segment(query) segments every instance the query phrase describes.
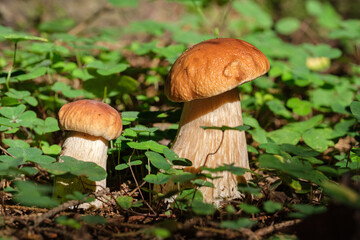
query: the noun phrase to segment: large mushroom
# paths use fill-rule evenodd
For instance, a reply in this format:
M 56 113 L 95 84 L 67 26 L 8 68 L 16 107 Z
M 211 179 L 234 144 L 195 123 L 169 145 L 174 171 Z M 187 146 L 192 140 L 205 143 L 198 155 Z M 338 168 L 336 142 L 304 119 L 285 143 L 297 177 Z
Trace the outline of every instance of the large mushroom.
M 118 111 L 104 103 L 93 100 L 79 100 L 62 106 L 58 114 L 60 127 L 65 130 L 70 132 L 63 144 L 61 156 L 69 156 L 82 161 L 93 162 L 106 170 L 107 160 L 108 141 L 116 138 L 120 136 L 122 129 L 122 124 L 121 117 Z M 87 193 L 99 190 L 106 187 L 106 179 L 95 182 L 82 177 L 67 178 L 63 177 L 56 177 L 54 187 L 54 197 L 60 200 L 64 200 L 66 195 L 76 191 L 83 193 Z M 94 205 L 99 207 L 102 203 L 95 200 Z
M 221 131 L 213 129 L 204 130 L 201 126 L 224 126 L 235 127 L 243 124 L 240 100 L 237 86 L 252 80 L 268 72 L 270 65 L 265 55 L 254 46 L 244 41 L 230 38 L 220 38 L 204 41 L 189 48 L 176 60 L 171 69 L 165 84 L 165 92 L 169 100 L 176 102 L 185 102 L 182 113 L 176 138 L 171 149 L 181 157 L 191 160 L 193 165 L 192 169 L 186 170 L 193 171 L 203 166 L 214 168 L 226 164 L 233 164 L 238 167 L 249 168 L 248 154 L 245 133 L 234 130 Z M 204 187 L 200 188 L 205 201 L 214 203 L 218 205 L 223 199 L 234 199 L 242 196 L 237 189 L 237 178 L 229 172 L 222 172 L 217 179 L 213 180 L 214 188 Z M 251 179 L 250 174 L 246 174 L 244 178 Z M 165 191 L 171 190 L 166 185 Z

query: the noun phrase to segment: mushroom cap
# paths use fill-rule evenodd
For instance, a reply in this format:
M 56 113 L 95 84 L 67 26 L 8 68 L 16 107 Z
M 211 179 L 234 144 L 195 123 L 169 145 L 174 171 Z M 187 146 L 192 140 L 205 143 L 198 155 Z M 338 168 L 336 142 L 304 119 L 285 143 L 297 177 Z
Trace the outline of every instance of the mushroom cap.
M 118 111 L 113 108 L 107 104 L 98 101 L 92 100 L 81 100 L 69 103 L 62 106 L 58 113 L 60 126 L 63 130 L 67 130 L 81 132 L 88 134 L 93 136 L 102 137 L 108 140 L 114 139 L 120 136 L 122 129 L 122 124 L 121 117 Z
M 244 41 L 231 38 L 218 38 L 204 41 L 197 44 L 188 49 L 175 61 L 165 82 L 165 93 L 170 100 L 176 102 L 184 102 L 196 99 L 206 98 L 221 94 L 234 88 L 241 84 L 252 80 L 268 72 L 270 65 L 268 60 L 262 52 L 252 45 Z

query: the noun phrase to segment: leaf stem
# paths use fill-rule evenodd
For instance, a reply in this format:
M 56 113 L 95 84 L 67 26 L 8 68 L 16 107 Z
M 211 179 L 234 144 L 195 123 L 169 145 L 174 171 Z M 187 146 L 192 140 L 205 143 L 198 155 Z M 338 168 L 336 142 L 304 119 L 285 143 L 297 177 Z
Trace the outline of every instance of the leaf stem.
M 17 49 L 17 42 L 18 41 L 14 42 L 14 49 L 13 62 L 10 68 L 6 79 L 6 84 L 7 90 L 8 92 L 10 88 L 9 87 L 9 82 L 11 77 L 12 71 L 15 66 L 16 57 Z
M 107 86 L 105 86 L 104 89 L 103 102 L 105 102 L 107 97 Z

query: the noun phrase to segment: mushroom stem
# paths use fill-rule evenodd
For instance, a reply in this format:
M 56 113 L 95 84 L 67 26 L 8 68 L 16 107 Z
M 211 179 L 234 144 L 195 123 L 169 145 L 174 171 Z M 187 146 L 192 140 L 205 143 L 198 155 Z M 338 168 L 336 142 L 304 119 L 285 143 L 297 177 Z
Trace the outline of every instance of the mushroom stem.
M 108 141 L 102 137 L 98 137 L 83 133 L 79 132 L 71 132 L 67 138 L 64 142 L 62 151 L 60 156 L 69 156 L 81 161 L 93 162 L 100 166 L 106 170 L 107 158 Z M 65 196 L 72 193 L 74 191 L 78 191 L 82 193 L 88 193 L 100 190 L 106 187 L 106 179 L 99 181 L 91 181 L 84 177 L 59 177 L 59 176 L 55 178 L 54 191 L 53 190 L 54 197 L 60 200 L 65 200 Z M 94 205 L 101 205 L 101 202 L 97 202 L 95 201 Z
M 174 143 L 172 147 L 173 151 L 181 157 L 191 160 L 195 169 L 204 166 L 214 168 L 226 164 L 233 164 L 238 167 L 249 168 L 247 148 L 245 135 L 244 131 L 228 130 L 224 132 L 213 129 L 204 130 L 200 126 L 215 126 L 219 127 L 224 126 L 235 127 L 243 124 L 240 100 L 237 88 L 213 97 L 203 99 L 199 99 L 184 103 L 183 111 L 181 117 L 178 132 Z M 218 204 L 225 199 L 232 199 L 241 197 L 240 193 L 237 189 L 237 177 L 229 172 L 221 172 L 216 175 L 222 177 L 211 181 L 216 188 L 204 187 L 200 188 L 205 201 Z M 244 176 L 249 179 L 250 175 Z

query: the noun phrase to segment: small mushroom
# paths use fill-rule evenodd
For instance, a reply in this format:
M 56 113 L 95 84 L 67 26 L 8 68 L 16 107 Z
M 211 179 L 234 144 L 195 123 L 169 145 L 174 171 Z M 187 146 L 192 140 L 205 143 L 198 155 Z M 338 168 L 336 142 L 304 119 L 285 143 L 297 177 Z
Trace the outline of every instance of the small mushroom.
M 270 67 L 269 61 L 264 54 L 251 44 L 241 40 L 229 38 L 221 38 L 204 41 L 195 45 L 187 50 L 176 60 L 171 69 L 165 84 L 165 93 L 170 100 L 176 102 L 185 102 L 183 108 L 177 135 L 172 148 L 179 156 L 191 160 L 193 169 L 183 169 L 192 172 L 203 166 L 214 168 L 226 164 L 233 164 L 238 167 L 249 168 L 248 156 L 245 133 L 233 130 L 221 131 L 212 129 L 204 130 L 201 126 L 214 126 L 219 127 L 224 126 L 235 127 L 243 124 L 240 100 L 237 86 L 252 80 L 266 73 Z M 218 205 L 222 200 L 242 197 L 237 188 L 237 177 L 229 172 L 218 173 L 219 178 L 212 181 L 216 188 L 200 187 L 205 201 L 214 203 Z M 251 179 L 250 173 L 246 173 L 244 178 Z M 165 193 L 173 188 L 165 186 Z
M 60 127 L 64 130 L 70 131 L 66 139 L 63 144 L 61 156 L 69 156 L 82 161 L 93 162 L 106 170 L 107 160 L 108 141 L 116 138 L 120 136 L 122 129 L 122 124 L 121 117 L 118 111 L 104 103 L 93 100 L 79 100 L 62 106 L 58 114 Z M 87 193 L 100 190 L 106 187 L 106 179 L 97 182 L 91 181 L 83 177 L 68 178 L 64 177 L 56 177 L 54 187 L 54 197 L 60 200 L 64 200 L 66 195 L 76 191 L 83 193 Z M 102 202 L 95 201 L 95 204 L 98 208 Z

